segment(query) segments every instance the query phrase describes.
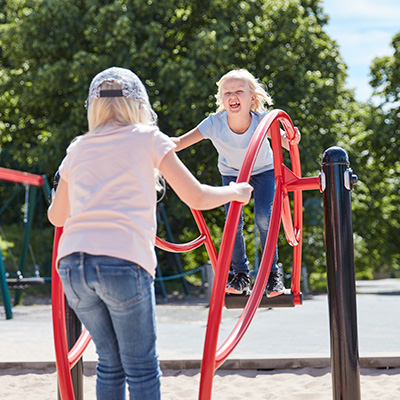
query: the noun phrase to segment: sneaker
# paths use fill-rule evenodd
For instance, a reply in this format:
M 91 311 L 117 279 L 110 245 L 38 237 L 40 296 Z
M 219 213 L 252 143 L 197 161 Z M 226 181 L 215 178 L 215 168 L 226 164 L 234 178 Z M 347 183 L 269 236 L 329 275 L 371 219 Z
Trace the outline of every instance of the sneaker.
M 235 274 L 232 280 L 228 283 L 225 291 L 226 293 L 237 294 L 243 294 L 243 292 L 247 292 L 250 288 L 250 278 L 248 274 L 244 273 L 235 273 Z
M 270 274 L 267 285 L 266 295 L 270 298 L 278 296 L 284 293 L 285 289 L 283 282 L 283 277 L 281 272 L 279 271 L 271 271 Z

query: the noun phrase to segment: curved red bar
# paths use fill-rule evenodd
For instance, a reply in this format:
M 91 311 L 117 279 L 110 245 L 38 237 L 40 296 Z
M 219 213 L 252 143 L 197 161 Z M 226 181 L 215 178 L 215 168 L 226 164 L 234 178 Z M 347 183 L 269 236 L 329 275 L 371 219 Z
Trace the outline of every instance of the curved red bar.
M 195 249 L 199 247 L 204 243 L 206 239 L 206 235 L 202 234 L 204 235 L 201 235 L 197 238 L 192 241 L 185 244 L 177 244 L 168 242 L 163 240 L 158 237 L 156 237 L 155 243 L 157 247 L 163 250 L 171 252 L 178 253 L 189 251 Z
M 53 327 L 57 372 L 60 395 L 62 400 L 74 400 L 74 394 L 68 359 L 68 351 L 66 331 L 64 294 L 62 284 L 56 269 L 56 262 L 58 250 L 58 243 L 62 233 L 62 228 L 56 228 L 55 231 L 53 246 L 52 267 L 52 278 L 51 282 L 52 296 L 52 311 Z
M 282 206 L 281 186 L 281 182 L 278 181 L 271 216 L 270 226 L 264 251 L 255 283 L 252 290 L 251 294 L 241 315 L 231 334 L 216 352 L 215 363 L 215 369 L 219 368 L 240 341 L 250 324 L 259 305 L 267 283 L 279 234 L 280 218 Z
M 0 180 L 8 181 L 23 184 L 28 184 L 34 186 L 44 186 L 44 179 L 42 176 L 28 173 L 10 169 L 0 167 Z
M 214 272 L 215 273 L 217 266 L 217 255 L 212 239 L 201 211 L 197 210 L 191 209 L 191 211 L 196 222 L 198 227 L 199 227 L 200 232 L 206 236 L 205 245 L 208 254 L 213 268 Z
M 82 356 L 82 355 L 84 351 L 87 347 L 91 340 L 91 337 L 89 333 L 86 328 L 84 328 L 80 336 L 73 347 L 71 349 L 68 354 L 68 361 L 69 369 L 72 369 Z
M 288 115 L 281 110 L 273 110 L 264 117 L 257 128 L 251 141 L 238 177 L 237 182 L 248 182 L 257 156 L 263 140 L 265 140 L 269 128 L 271 132 L 272 147 L 274 154 L 274 164 L 276 187 L 270 226 L 264 251 L 257 278 L 250 297 L 240 318 L 234 329 L 222 346 L 217 350 L 218 336 L 225 290 L 233 248 L 235 235 L 242 206 L 235 202 L 232 203 L 228 213 L 221 243 L 220 252 L 217 263 L 217 271 L 211 296 L 209 313 L 201 373 L 199 399 L 206 400 L 211 399 L 212 381 L 215 370 L 221 365 L 241 339 L 249 325 L 261 300 L 268 278 L 275 248 L 278 238 L 281 215 L 287 238 L 294 244 L 294 251 L 293 272 L 296 268 L 300 272 L 301 256 L 302 202 L 302 190 L 295 191 L 295 228 L 291 220 L 290 204 L 288 198 L 283 159 L 279 121 L 284 125 L 289 140 L 293 138 L 295 133 L 293 125 Z M 296 179 L 291 179 L 292 184 L 300 175 L 300 163 L 297 145 L 290 145 L 291 160 Z M 295 292 L 295 305 L 300 303 L 300 273 L 294 273 L 295 277 L 299 282 L 291 285 Z
M 51 283 L 52 295 L 52 314 L 54 338 L 56 361 L 57 374 L 61 399 L 66 400 L 74 400 L 74 393 L 70 371 L 79 360 L 91 339 L 88 332 L 85 328 L 72 349 L 68 353 L 68 348 L 66 331 L 65 312 L 65 300 L 63 288 L 56 267 L 56 262 L 58 250 L 58 245 L 63 229 L 58 227 L 55 231 L 53 246 L 52 267 L 52 279 Z
M 199 228 L 201 235 L 197 238 L 190 242 L 183 244 L 176 244 L 165 241 L 157 237 L 155 243 L 158 248 L 168 251 L 177 253 L 189 251 L 199 247 L 204 243 L 208 253 L 212 266 L 215 272 L 217 261 L 217 254 L 210 234 L 201 211 L 193 209 L 191 209 L 194 218 Z

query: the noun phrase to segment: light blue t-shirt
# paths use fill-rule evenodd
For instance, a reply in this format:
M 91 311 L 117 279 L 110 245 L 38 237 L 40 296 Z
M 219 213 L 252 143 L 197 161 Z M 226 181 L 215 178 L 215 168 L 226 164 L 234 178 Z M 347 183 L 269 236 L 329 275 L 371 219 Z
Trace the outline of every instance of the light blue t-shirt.
M 258 112 L 251 112 L 252 120 L 248 130 L 242 134 L 238 134 L 232 131 L 228 124 L 227 115 L 227 111 L 221 111 L 216 113 L 212 113 L 197 126 L 203 138 L 211 140 L 218 153 L 218 168 L 221 174 L 227 176 L 238 176 L 240 170 L 247 150 L 252 137 L 259 123 L 266 114 L 266 112 L 262 113 Z M 268 139 L 264 140 L 257 158 L 251 175 L 255 175 L 273 169 L 273 156 L 271 147 Z

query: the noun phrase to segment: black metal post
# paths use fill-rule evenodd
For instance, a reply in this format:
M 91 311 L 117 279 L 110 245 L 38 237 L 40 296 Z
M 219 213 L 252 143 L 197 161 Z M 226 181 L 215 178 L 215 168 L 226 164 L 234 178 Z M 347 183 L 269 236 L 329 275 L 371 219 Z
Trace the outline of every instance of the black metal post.
M 360 375 L 357 326 L 354 257 L 351 200 L 351 191 L 357 179 L 349 167 L 349 160 L 346 152 L 338 147 L 331 147 L 324 152 L 322 160 L 321 187 L 323 191 L 325 230 L 325 239 L 327 266 L 327 278 L 330 324 L 331 352 L 331 365 L 334 400 L 357 400 L 361 399 L 360 388 Z
M 79 337 L 82 331 L 82 325 L 80 321 L 73 310 L 69 306 L 65 298 L 65 308 L 66 328 L 67 334 L 68 350 L 71 350 L 73 346 Z M 83 385 L 83 362 L 82 357 L 75 365 L 71 370 L 71 375 L 74 393 L 75 400 L 84 400 Z M 58 399 L 60 399 L 60 394 L 58 391 Z

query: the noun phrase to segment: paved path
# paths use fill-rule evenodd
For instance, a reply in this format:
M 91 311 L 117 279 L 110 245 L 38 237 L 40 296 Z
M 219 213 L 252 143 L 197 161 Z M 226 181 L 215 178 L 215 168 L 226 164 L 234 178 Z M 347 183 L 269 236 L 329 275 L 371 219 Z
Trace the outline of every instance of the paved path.
M 302 305 L 294 308 L 268 309 L 259 309 L 256 313 L 254 319 L 242 340 L 229 358 L 238 360 L 330 358 L 330 342 L 328 301 L 326 295 L 318 295 L 305 300 Z M 377 281 L 357 281 L 357 310 L 359 351 L 360 357 L 396 357 L 400 359 L 400 279 L 386 279 Z M 55 358 L 52 333 L 51 306 L 47 305 L 21 306 L 13 308 L 14 319 L 5 320 L 4 307 L 0 309 L 0 363 L 54 362 Z M 209 308 L 205 305 L 178 305 L 169 303 L 157 305 L 156 309 L 158 333 L 158 350 L 161 360 L 201 360 Z M 238 320 L 241 310 L 231 310 L 223 309 L 219 344 L 226 339 Z M 92 342 L 84 354 L 84 360 L 93 362 L 97 359 Z

